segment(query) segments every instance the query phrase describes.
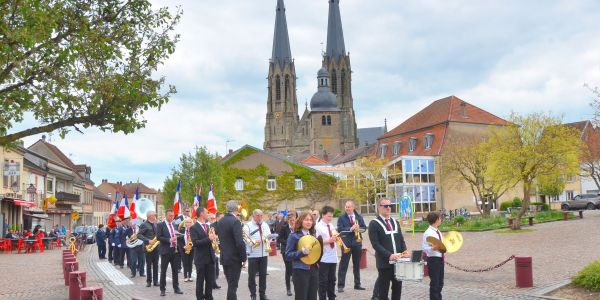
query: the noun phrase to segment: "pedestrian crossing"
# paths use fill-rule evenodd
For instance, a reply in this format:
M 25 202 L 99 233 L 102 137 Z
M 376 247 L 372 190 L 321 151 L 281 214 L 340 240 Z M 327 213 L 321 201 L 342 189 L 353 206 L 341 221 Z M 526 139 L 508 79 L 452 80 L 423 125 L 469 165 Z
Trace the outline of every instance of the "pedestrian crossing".
M 267 266 L 267 272 L 273 271 L 278 272 L 278 271 L 282 271 L 282 269 L 277 267 L 273 267 Z M 196 274 L 195 265 L 192 269 L 192 278 L 196 279 Z M 167 282 L 171 282 L 172 280 L 173 279 L 169 276 L 166 277 Z M 222 265 L 219 265 L 220 272 L 224 272 L 223 271 Z M 241 273 L 242 274 L 248 274 L 247 271 L 242 270 Z M 170 265 L 167 272 L 167 274 L 171 274 L 170 267 Z M 181 274 L 180 277 L 181 279 Z
M 126 285 L 130 285 L 135 284 L 121 272 L 114 267 L 111 263 L 107 262 L 97 262 L 97 265 L 102 272 L 116 285 L 119 286 Z

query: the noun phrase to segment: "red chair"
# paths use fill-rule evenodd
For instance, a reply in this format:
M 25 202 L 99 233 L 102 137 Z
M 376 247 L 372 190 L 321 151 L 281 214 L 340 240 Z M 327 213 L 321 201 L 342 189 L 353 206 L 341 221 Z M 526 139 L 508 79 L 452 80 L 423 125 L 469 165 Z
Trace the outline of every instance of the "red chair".
M 0 248 L 4 253 L 5 251 L 5 246 L 6 248 L 5 239 L 0 239 Z
M 56 240 L 56 244 L 59 250 L 61 250 L 61 241 L 60 237 L 57 237 Z M 54 242 L 51 243 L 54 244 Z
M 7 252 L 12 252 L 13 248 L 12 241 L 11 239 L 5 239 L 4 242 L 4 250 L 5 254 Z
M 26 246 L 24 242 L 23 243 L 23 238 L 19 238 L 17 246 L 17 253 L 19 254 L 22 252 L 20 251 L 24 249 L 26 250 L 25 248 Z

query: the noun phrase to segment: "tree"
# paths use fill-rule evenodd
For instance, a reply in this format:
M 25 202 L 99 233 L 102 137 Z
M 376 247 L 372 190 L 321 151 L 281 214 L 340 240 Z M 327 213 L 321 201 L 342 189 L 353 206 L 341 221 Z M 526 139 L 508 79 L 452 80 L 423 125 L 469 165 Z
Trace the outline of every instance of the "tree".
M 592 179 L 596 185 L 599 191 L 600 189 L 600 131 L 598 128 L 594 128 L 587 137 L 586 139 L 584 148 L 582 152 L 582 174 L 579 174 L 583 177 L 588 177 Z
M 181 9 L 172 14 L 166 7 L 154 11 L 149 0 L 97 0 L 33 1 L 13 0 L 0 3 L 0 76 L 0 145 L 7 145 L 27 136 L 57 130 L 62 138 L 72 129 L 82 132 L 80 128 L 96 127 L 104 131 L 130 133 L 145 126 L 143 115 L 147 110 L 154 108 L 160 109 L 175 91 L 174 85 L 164 89 L 165 77 L 153 78 L 152 74 L 174 51 L 179 35 L 173 33 L 175 25 L 180 21 Z M 40 125 L 11 133 L 7 132 L 16 124 L 23 121 L 26 115 L 32 115 Z
M 171 175 L 165 179 L 164 185 L 162 193 L 163 199 L 163 203 L 165 207 L 172 207 L 178 181 L 181 180 L 181 188 L 180 195 L 182 200 L 186 202 L 190 207 L 193 202 L 194 188 L 202 186 L 202 201 L 201 205 L 206 206 L 207 199 L 210 185 L 212 183 L 214 187 L 214 193 L 217 197 L 222 194 L 223 183 L 222 180 L 223 168 L 220 162 L 220 157 L 216 154 L 211 154 L 206 147 L 196 148 L 195 153 L 184 154 L 181 156 L 179 165 L 173 168 Z M 216 203 L 223 205 L 220 201 Z
M 547 180 L 551 177 L 558 176 L 565 178 L 577 174 L 579 170 L 581 143 L 578 132 L 573 128 L 562 125 L 560 119 L 541 113 L 534 113 L 523 117 L 514 113 L 509 118 L 510 125 L 505 130 L 495 131 L 490 140 L 491 146 L 491 171 L 495 176 L 512 177 L 520 181 L 523 186 L 523 204 L 513 223 L 513 229 L 520 229 L 520 221 L 529 207 L 531 191 L 536 181 L 542 179 Z
M 306 183 L 306 187 L 303 187 L 305 197 L 310 201 L 310 207 L 318 207 L 317 204 L 329 201 L 335 197 L 335 178 L 328 176 L 321 175 L 318 179 L 313 175 L 313 179 Z
M 442 156 L 442 167 L 445 179 L 450 182 L 454 181 L 458 187 L 467 184 L 476 200 L 481 203 L 477 205 L 478 211 L 487 217 L 490 213 L 492 206 L 503 194 L 516 185 L 518 181 L 514 179 L 514 177 L 499 173 L 494 173 L 490 171 L 491 157 L 491 149 L 492 145 L 488 140 L 487 135 L 465 135 L 451 138 L 445 147 L 444 153 Z
M 375 203 L 379 195 L 385 192 L 387 183 L 386 170 L 387 161 L 373 157 L 363 157 L 358 159 L 355 164 L 346 175 L 346 177 L 338 182 L 336 192 L 340 199 L 350 199 L 355 201 L 358 208 L 363 201 L 369 204 Z
M 594 96 L 590 104 L 594 109 L 594 122 L 596 125 L 600 125 L 600 89 L 598 86 L 592 87 L 586 83 L 586 84 L 583 85 L 590 90 Z

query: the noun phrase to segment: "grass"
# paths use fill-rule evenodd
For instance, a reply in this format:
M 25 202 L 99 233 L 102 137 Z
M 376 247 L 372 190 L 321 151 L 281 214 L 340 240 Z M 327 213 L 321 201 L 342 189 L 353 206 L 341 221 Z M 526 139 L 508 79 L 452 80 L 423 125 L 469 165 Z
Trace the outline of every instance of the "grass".
M 523 233 L 532 232 L 536 231 L 536 229 L 532 229 L 531 228 L 527 229 L 523 229 L 517 230 L 507 229 L 499 230 L 495 231 L 495 233 L 502 234 L 516 234 Z
M 440 230 L 445 231 L 484 231 L 508 228 L 508 219 L 502 216 L 490 216 L 488 217 L 476 216 L 464 219 L 458 218 L 451 220 L 444 220 L 440 226 Z M 558 211 L 547 211 L 545 212 L 539 212 L 532 214 L 534 217 L 534 223 L 539 223 L 562 220 L 562 212 Z M 428 228 L 429 224 L 426 222 L 415 222 L 415 231 L 419 232 L 423 232 Z M 528 225 L 528 219 L 526 214 L 521 220 L 521 225 Z M 573 218 L 573 214 L 569 213 L 569 218 Z
M 600 260 L 594 262 L 580 270 L 573 280 L 572 283 L 576 286 L 581 287 L 593 292 L 597 292 L 600 291 Z

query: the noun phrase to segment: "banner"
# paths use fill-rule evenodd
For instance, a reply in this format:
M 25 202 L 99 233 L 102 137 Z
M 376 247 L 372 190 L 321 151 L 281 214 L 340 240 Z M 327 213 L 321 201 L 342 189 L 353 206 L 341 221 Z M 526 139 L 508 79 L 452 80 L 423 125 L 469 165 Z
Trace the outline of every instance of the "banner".
M 412 200 L 409 195 L 405 195 L 401 197 L 400 203 L 399 216 L 401 220 L 401 230 L 411 230 L 414 237 L 414 206 Z

